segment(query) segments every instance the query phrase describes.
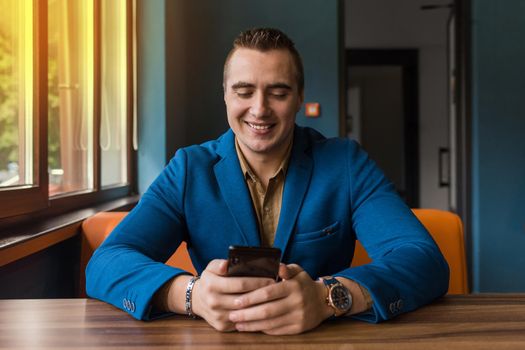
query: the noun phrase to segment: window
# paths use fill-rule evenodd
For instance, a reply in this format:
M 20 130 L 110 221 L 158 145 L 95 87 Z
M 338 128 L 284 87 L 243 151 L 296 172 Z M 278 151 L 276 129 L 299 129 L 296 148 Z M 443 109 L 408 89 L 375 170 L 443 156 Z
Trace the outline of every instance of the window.
M 126 130 L 128 111 L 127 91 L 126 91 L 128 75 L 126 62 L 127 58 L 126 25 L 126 17 L 119 14 L 126 13 L 126 3 L 122 1 L 102 1 L 101 31 L 102 35 L 101 46 L 101 114 L 100 141 L 102 167 L 101 172 L 101 186 L 105 187 L 127 182 L 127 147 Z
M 60 203 L 87 204 L 128 194 L 131 190 L 133 151 L 131 146 L 133 122 L 133 55 L 131 35 L 133 26 L 132 10 L 134 6 L 131 0 L 102 1 L 98 0 L 0 0 L 0 114 L 0 218 L 33 212 Z
M 32 100 L 32 83 L 33 70 L 32 63 L 33 49 L 32 45 L 33 41 L 32 33 L 33 23 L 30 19 L 32 15 L 32 5 L 26 1 L 17 2 L 13 1 L 0 0 L 0 7 L 7 12 L 8 16 L 0 16 L 0 152 L 0 185 L 5 187 L 12 186 L 33 184 L 33 175 L 32 171 L 33 164 L 31 148 L 33 139 Z
M 93 112 L 94 80 L 94 30 L 93 1 L 85 0 L 70 1 L 66 0 L 48 0 L 48 150 L 49 192 L 50 196 L 58 194 L 93 189 L 93 135 L 94 117 Z

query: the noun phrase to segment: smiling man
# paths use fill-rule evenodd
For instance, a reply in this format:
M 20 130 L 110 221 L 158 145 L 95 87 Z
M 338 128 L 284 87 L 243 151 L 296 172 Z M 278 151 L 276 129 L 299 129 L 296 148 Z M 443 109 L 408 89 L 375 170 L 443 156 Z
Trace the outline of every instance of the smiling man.
M 94 254 L 87 268 L 87 294 L 122 308 L 138 319 L 150 319 L 171 313 L 178 313 L 201 317 L 220 331 L 260 331 L 270 334 L 293 334 L 312 329 L 329 317 L 351 316 L 371 322 L 383 321 L 425 304 L 446 293 L 448 286 L 448 266 L 433 240 L 396 193 L 393 186 L 356 142 L 345 139 L 327 139 L 314 130 L 297 126 L 295 120 L 303 102 L 304 76 L 301 59 L 291 40 L 278 29 L 256 28 L 241 33 L 235 40 L 224 67 L 224 97 L 230 129 L 217 140 L 179 150 L 137 205 Z M 243 277 L 227 277 L 227 254 L 229 245 L 276 246 L 283 252 L 278 282 L 265 278 Z M 190 276 L 186 271 L 163 264 L 182 242 L 186 240 L 192 261 L 200 276 Z M 356 240 L 360 240 L 374 261 L 369 265 L 350 268 Z
M 224 98 L 227 108 L 228 122 L 236 137 L 239 147 L 250 163 L 256 164 L 260 162 L 277 161 L 283 158 L 292 140 L 296 114 L 301 107 L 303 100 L 303 92 L 296 81 L 297 72 L 291 56 L 288 51 L 282 49 L 263 52 L 251 49 L 239 48 L 231 54 L 225 68 L 224 83 Z

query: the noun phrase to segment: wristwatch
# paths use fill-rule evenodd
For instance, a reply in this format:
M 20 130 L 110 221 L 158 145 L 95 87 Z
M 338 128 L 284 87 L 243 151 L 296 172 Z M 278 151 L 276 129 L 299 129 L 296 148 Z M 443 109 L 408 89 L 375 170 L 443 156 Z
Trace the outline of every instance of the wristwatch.
M 334 309 L 334 316 L 340 316 L 346 314 L 350 309 L 352 305 L 352 297 L 348 289 L 336 279 L 330 276 L 331 277 L 324 277 L 320 278 L 328 290 L 328 294 L 326 300 L 327 304 Z

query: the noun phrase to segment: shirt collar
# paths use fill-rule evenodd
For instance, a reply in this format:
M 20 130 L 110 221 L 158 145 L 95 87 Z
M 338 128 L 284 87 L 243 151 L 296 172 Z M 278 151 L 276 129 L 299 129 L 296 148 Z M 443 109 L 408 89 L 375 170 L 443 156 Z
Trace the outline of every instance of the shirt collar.
M 235 136 L 235 145 L 236 151 L 240 164 L 242 172 L 246 179 L 250 179 L 255 182 L 259 180 L 249 165 L 243 153 L 239 146 L 237 138 Z M 287 170 L 289 163 L 293 142 L 293 138 L 288 146 L 283 159 L 282 160 L 280 165 L 275 173 L 272 178 L 276 177 L 281 171 L 283 175 L 286 175 Z

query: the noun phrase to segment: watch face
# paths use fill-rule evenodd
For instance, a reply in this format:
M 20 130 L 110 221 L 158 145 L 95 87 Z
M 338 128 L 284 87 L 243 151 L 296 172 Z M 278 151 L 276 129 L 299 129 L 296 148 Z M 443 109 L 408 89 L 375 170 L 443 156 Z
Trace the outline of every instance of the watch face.
M 332 303 L 336 308 L 340 310 L 345 311 L 349 310 L 351 306 L 351 300 L 349 294 L 347 290 L 344 286 L 340 285 L 335 285 L 331 290 L 330 294 L 330 298 Z

